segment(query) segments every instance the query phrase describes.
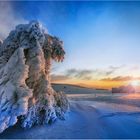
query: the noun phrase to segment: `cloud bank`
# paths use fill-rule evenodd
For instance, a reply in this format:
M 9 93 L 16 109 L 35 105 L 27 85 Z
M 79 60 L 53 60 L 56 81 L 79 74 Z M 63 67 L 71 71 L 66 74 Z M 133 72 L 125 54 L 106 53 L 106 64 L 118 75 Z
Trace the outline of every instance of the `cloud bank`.
M 55 82 L 68 80 L 70 78 L 64 75 L 60 75 L 52 74 L 51 77 L 51 81 L 55 81 Z
M 54 74 L 52 76 L 52 81 L 62 81 L 70 79 L 86 80 L 105 80 L 103 81 L 111 80 L 115 80 L 115 78 L 114 79 L 108 78 L 105 77 L 113 76 L 115 73 L 117 71 L 123 68 L 125 66 L 114 67 L 116 66 L 109 66 L 108 68 L 104 69 L 96 69 L 92 70 L 78 69 L 72 68 L 74 69 L 68 69 L 63 72 L 64 73 L 60 75 Z M 117 78 L 116 76 L 116 80 L 119 80 L 119 75 Z M 120 75 L 120 79 L 121 81 L 121 77 Z

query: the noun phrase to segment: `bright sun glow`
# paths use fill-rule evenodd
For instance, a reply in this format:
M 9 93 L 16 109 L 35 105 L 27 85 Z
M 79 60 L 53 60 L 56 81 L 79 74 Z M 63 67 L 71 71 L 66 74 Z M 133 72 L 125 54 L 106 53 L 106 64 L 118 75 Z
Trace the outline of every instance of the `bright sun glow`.
M 138 86 L 140 84 L 139 81 L 131 81 L 131 85 L 136 86 Z

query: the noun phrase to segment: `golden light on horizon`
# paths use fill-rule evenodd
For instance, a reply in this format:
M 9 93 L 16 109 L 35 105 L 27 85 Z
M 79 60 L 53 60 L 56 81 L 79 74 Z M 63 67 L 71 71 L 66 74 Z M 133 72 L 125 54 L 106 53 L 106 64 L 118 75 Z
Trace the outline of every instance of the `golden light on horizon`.
M 131 85 L 136 88 L 139 88 L 140 91 L 140 80 L 135 79 L 127 80 L 109 80 L 111 79 L 107 80 L 88 80 L 74 79 L 70 78 L 72 79 L 68 79 L 57 81 L 53 81 L 53 83 L 68 84 L 77 85 L 90 88 L 106 89 L 112 89 L 114 87 L 124 86 L 127 85 Z
M 53 83 L 68 84 L 77 85 L 90 88 L 95 88 L 108 89 L 112 89 L 112 87 L 118 87 L 122 85 L 125 85 L 129 82 L 115 81 L 109 81 L 95 80 L 83 80 L 71 79 L 67 79 L 69 80 L 61 81 L 56 81 L 58 82 L 53 81 Z

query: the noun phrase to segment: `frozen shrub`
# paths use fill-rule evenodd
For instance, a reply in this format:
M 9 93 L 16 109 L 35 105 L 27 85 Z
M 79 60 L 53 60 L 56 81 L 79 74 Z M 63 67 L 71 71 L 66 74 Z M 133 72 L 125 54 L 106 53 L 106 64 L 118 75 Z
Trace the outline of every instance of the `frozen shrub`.
M 4 41 L 0 41 L 0 132 L 2 132 L 8 127 L 13 125 L 17 122 L 19 117 L 21 119 L 22 127 L 29 128 L 36 124 L 45 124 L 53 122 L 57 118 L 64 118 L 64 114 L 68 108 L 68 101 L 64 93 L 56 93 L 51 86 L 50 79 L 50 75 L 51 59 L 58 61 L 63 61 L 65 53 L 63 49 L 63 42 L 59 38 L 51 36 L 45 32 L 37 21 L 33 21 L 28 24 L 18 25 L 15 30 L 11 31 L 8 37 Z

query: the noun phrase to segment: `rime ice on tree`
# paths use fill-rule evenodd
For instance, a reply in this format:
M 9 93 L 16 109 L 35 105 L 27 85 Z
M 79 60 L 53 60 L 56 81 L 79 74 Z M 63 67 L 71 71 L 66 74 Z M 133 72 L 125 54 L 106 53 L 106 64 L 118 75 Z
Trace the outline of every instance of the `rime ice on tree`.
M 51 59 L 58 61 L 62 61 L 64 58 L 63 42 L 56 37 L 51 36 L 44 31 L 38 22 L 33 21 L 28 24 L 18 25 L 15 30 L 11 31 L 8 37 L 4 41 L 0 41 L 0 132 L 2 132 L 8 127 L 13 125 L 20 119 L 22 123 L 22 127 L 31 127 L 36 124 L 40 124 L 49 123 L 53 121 L 57 118 L 64 118 L 64 114 L 68 108 L 68 101 L 65 95 L 61 92 L 59 93 L 55 92 L 51 86 L 50 79 L 50 73 Z

